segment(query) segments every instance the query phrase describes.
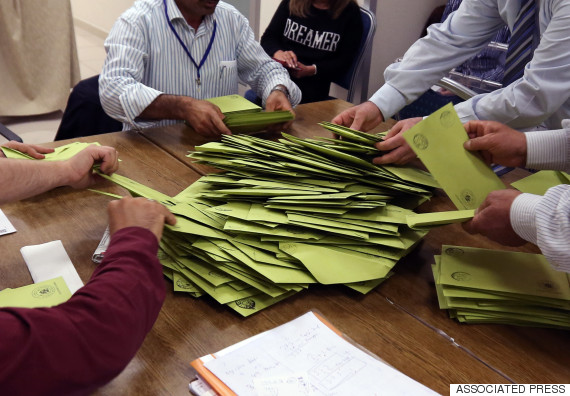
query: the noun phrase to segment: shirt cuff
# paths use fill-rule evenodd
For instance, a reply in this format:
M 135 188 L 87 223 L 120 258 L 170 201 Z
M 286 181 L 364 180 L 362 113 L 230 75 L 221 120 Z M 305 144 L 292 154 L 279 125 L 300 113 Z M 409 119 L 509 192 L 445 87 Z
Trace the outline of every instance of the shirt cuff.
M 293 82 L 289 79 L 279 78 L 279 75 L 270 79 L 268 85 L 267 83 L 265 87 L 263 93 L 263 107 L 265 107 L 267 98 L 270 94 L 273 88 L 278 85 L 282 85 L 286 87 L 289 92 L 289 98 L 290 102 L 293 107 L 300 103 L 302 95 L 300 90 L 298 86 Z
M 537 207 L 540 202 L 542 197 L 538 195 L 523 193 L 516 197 L 511 206 L 510 213 L 510 217 L 511 225 L 516 234 L 528 241 L 537 244 L 537 236 L 535 216 Z
M 570 157 L 570 145 L 567 138 L 567 131 L 563 130 L 554 130 L 550 131 L 539 131 L 525 132 L 527 144 L 527 155 L 526 168 L 557 170 L 565 170 L 566 159 Z
M 385 120 L 391 117 L 398 111 L 406 105 L 406 101 L 404 96 L 396 89 L 388 84 L 384 84 L 369 100 L 377 106 L 380 110 Z
M 456 104 L 454 107 L 462 124 L 472 120 L 477 120 L 478 118 L 475 113 L 473 109 L 473 105 L 472 98 L 463 102 Z

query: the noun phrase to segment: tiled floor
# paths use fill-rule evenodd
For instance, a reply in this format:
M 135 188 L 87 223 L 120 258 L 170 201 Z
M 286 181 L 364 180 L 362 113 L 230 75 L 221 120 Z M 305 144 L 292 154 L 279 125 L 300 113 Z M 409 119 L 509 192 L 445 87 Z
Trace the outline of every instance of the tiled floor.
M 62 111 L 52 113 L 34 116 L 20 117 L 0 117 L 0 122 L 9 128 L 17 134 L 27 143 L 41 143 L 53 141 L 62 116 Z M 104 38 L 96 35 L 76 25 L 75 29 L 81 77 L 83 79 L 98 74 L 102 67 L 105 57 L 105 51 L 103 47 Z M 0 144 L 3 138 L 0 136 Z

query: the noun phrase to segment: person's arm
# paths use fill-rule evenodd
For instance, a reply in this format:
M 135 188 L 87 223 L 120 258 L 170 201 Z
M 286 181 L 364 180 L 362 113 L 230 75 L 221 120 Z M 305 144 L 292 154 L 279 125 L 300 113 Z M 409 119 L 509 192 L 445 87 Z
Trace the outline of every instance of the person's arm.
M 497 9 L 497 0 L 481 0 L 479 1 L 465 1 L 441 24 L 431 25 L 428 29 L 428 35 L 417 41 L 406 52 L 402 60 L 389 66 L 384 73 L 386 83 L 369 99 L 380 109 L 385 118 L 391 117 L 408 103 L 414 100 L 438 81 L 450 70 L 475 55 L 490 42 L 503 22 Z
M 566 129 L 562 130 L 528 132 L 524 133 L 527 143 L 527 150 L 526 167 L 533 169 L 540 169 L 561 170 L 570 173 L 570 124 Z
M 18 159 L 0 159 L 0 204 L 31 197 L 60 186 L 71 186 L 75 188 L 85 188 L 96 181 L 96 176 L 92 172 L 92 168 L 95 163 L 100 163 L 102 173 L 111 174 L 118 169 L 118 153 L 113 147 L 97 146 L 91 145 L 86 148 L 70 159 L 65 161 L 41 161 Z
M 99 80 L 99 93 L 102 106 L 107 114 L 118 121 L 129 124 L 135 128 L 153 125 L 137 118 L 163 92 L 142 84 L 145 68 L 145 63 L 149 56 L 149 44 L 146 40 L 145 26 L 140 20 L 135 18 L 137 10 L 136 5 L 130 9 L 117 20 L 105 42 L 105 47 L 107 54 Z
M 360 130 L 370 130 L 393 115 L 407 104 L 413 101 L 440 79 L 451 69 L 473 56 L 490 41 L 503 22 L 498 13 L 495 0 L 484 0 L 476 2 L 465 2 L 441 24 L 431 25 L 428 29 L 428 35 L 415 42 L 404 55 L 402 61 L 391 65 L 384 71 L 385 83 L 367 102 L 346 110 L 335 117 L 332 122 Z M 391 150 L 403 146 L 402 156 L 413 157 L 407 143 L 396 135 L 390 137 L 396 140 L 383 146 L 381 150 Z M 407 128 L 394 128 L 399 134 Z M 400 157 L 392 159 L 397 161 Z
M 200 100 L 185 96 L 169 95 L 160 95 L 141 113 L 140 118 L 149 119 L 171 119 L 184 120 L 199 134 L 205 137 L 215 139 L 219 138 L 222 134 L 231 135 L 231 132 L 223 122 L 224 116 L 219 107 L 205 100 Z
M 505 166 L 520 167 L 539 169 L 564 170 L 570 173 L 570 127 L 562 130 L 540 131 L 521 133 L 503 124 L 492 121 L 471 121 L 464 125 L 470 139 L 463 144 L 468 151 L 478 151 L 489 165 L 493 163 Z
M 156 320 L 165 296 L 165 287 L 160 263 L 156 255 L 164 221 L 175 223 L 173 215 L 162 205 L 142 198 L 133 199 L 129 198 L 112 202 L 109 207 L 111 240 L 103 262 L 97 267 L 88 283 L 80 289 L 66 302 L 55 307 L 34 309 L 16 308 L 0 308 L 0 325 L 2 332 L 0 343 L 0 389 L 7 394 L 89 394 L 118 375 L 133 357 Z
M 240 79 L 250 85 L 250 86 L 262 99 L 264 108 L 265 107 L 269 96 L 272 94 L 272 90 L 279 85 L 286 87 L 289 94 L 289 101 L 292 106 L 296 106 L 301 100 L 301 92 L 297 85 L 292 82 L 286 69 L 277 62 L 271 59 L 260 45 L 255 39 L 247 20 L 243 15 L 240 14 L 235 17 L 238 18 L 235 34 L 239 39 L 236 53 L 238 73 Z
M 561 185 L 549 189 L 543 197 L 536 195 L 523 193 L 513 190 L 503 190 L 490 193 L 472 220 L 464 224 L 464 228 L 471 233 L 479 233 L 504 244 L 515 245 L 528 241 L 538 245 L 543 253 L 556 269 L 570 272 L 570 253 L 568 246 L 570 239 L 570 185 Z M 537 169 L 549 169 L 570 170 L 570 129 L 521 133 L 497 122 L 481 121 L 471 121 L 464 126 L 470 139 L 464 145 L 467 150 L 479 152 L 488 163 L 496 163 L 507 166 L 525 166 Z
M 540 43 L 534 52 L 532 60 L 525 68 L 523 77 L 508 86 L 484 95 L 478 95 L 468 101 L 459 104 L 455 106 L 462 121 L 476 119 L 500 121 L 518 129 L 536 126 L 548 118 L 568 100 L 570 89 L 570 80 L 563 77 L 570 75 L 570 35 L 568 35 L 568 26 L 570 26 L 570 2 L 559 0 L 549 0 L 542 3 L 540 12 L 552 12 L 552 17 L 540 39 Z
M 529 194 L 520 194 L 511 204 L 509 215 L 513 230 L 521 237 L 537 245 L 548 260 L 556 270 L 570 272 L 570 251 L 569 247 L 570 241 L 570 185 L 559 185 L 548 190 L 544 196 Z

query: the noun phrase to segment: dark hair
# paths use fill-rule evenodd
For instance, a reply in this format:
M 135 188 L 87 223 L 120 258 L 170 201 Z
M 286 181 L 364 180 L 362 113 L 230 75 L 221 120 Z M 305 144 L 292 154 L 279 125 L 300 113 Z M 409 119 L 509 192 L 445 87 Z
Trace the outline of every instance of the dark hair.
M 296 16 L 306 18 L 310 13 L 310 8 L 312 4 L 312 0 L 290 0 L 289 7 L 290 13 Z M 337 19 L 349 3 L 356 1 L 354 0 L 330 0 L 330 6 L 329 11 L 331 12 L 333 19 Z

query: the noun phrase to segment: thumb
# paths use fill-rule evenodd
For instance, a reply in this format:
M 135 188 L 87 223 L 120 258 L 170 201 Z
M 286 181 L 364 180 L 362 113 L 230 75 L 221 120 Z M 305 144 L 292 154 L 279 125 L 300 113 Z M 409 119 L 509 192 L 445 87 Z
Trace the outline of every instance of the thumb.
M 485 150 L 489 149 L 487 140 L 485 136 L 481 137 L 478 137 L 468 140 L 464 143 L 464 148 L 469 151 L 476 151 Z
M 350 127 L 348 128 L 355 130 L 361 130 L 362 125 L 363 123 L 361 119 L 357 116 L 356 116 L 353 121 Z

